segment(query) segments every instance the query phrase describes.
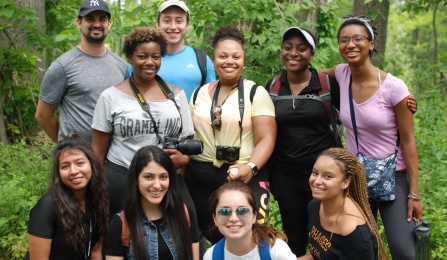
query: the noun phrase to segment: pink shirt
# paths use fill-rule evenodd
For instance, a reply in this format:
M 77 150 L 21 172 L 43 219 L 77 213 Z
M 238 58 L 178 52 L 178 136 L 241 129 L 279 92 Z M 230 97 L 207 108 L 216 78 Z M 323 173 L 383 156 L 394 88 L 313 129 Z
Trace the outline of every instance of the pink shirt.
M 377 159 L 384 158 L 395 151 L 395 147 L 398 128 L 394 108 L 397 104 L 410 95 L 407 87 L 403 81 L 388 73 L 381 86 L 373 96 L 365 102 L 358 104 L 354 101 L 353 102 L 355 113 L 359 146 L 359 150 L 369 157 Z M 341 64 L 336 67 L 336 78 L 340 86 L 340 117 L 343 124 L 346 128 L 346 143 L 347 149 L 355 155 L 358 153 L 350 113 L 349 90 L 349 84 L 351 72 L 348 64 Z M 403 158 L 400 146 L 398 156 L 397 165 L 396 169 L 401 170 L 406 168 Z

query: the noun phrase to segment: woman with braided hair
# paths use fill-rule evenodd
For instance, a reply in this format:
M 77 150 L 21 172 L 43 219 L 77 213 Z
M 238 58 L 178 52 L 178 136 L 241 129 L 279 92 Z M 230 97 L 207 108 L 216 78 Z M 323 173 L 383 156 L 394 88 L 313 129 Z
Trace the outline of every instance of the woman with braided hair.
M 370 209 L 367 191 L 366 174 L 363 167 L 349 151 L 341 148 L 330 148 L 320 154 L 314 166 L 309 182 L 314 200 L 309 203 L 308 210 L 309 223 L 308 228 L 310 233 L 308 244 L 310 254 L 303 256 L 297 259 L 379 259 L 387 259 L 374 217 Z

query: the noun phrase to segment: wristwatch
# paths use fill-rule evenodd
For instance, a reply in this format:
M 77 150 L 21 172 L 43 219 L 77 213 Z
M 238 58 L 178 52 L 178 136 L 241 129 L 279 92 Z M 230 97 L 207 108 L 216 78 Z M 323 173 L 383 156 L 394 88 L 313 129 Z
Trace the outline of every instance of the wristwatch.
M 256 165 L 257 164 L 251 163 L 253 162 L 248 162 L 247 165 L 248 165 L 252 168 L 253 176 L 255 176 L 259 171 Z

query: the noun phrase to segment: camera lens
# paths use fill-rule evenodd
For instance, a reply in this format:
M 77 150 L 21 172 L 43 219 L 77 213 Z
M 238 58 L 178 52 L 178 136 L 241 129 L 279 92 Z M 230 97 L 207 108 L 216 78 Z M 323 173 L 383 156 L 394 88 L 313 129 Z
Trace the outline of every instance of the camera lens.
M 201 154 L 203 151 L 203 142 L 199 140 L 182 140 L 184 141 L 179 141 L 177 149 L 178 150 L 183 154 L 188 155 L 194 155 Z
M 235 148 L 231 147 L 229 147 L 228 149 L 227 147 L 226 154 L 226 158 L 229 162 L 233 162 L 239 159 L 239 150 Z

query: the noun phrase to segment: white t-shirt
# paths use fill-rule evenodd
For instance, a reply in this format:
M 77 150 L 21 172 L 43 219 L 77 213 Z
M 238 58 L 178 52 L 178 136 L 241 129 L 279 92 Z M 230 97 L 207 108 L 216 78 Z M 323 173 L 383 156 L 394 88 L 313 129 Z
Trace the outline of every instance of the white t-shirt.
M 292 252 L 286 242 L 282 240 L 277 238 L 274 246 L 270 250 L 270 255 L 272 260 L 296 260 L 297 257 Z M 258 246 L 254 246 L 256 247 L 251 251 L 245 255 L 241 256 L 235 255 L 228 251 L 226 247 L 224 249 L 224 260 L 260 260 Z M 202 260 L 212 260 L 213 251 L 215 246 L 213 246 L 207 250 Z
M 155 133 L 152 121 L 148 113 L 144 111 L 134 96 L 130 96 L 122 92 L 115 87 L 110 87 L 103 92 L 98 100 L 93 117 L 92 129 L 107 133 L 113 133 L 111 145 L 108 151 L 107 158 L 110 161 L 121 166 L 128 168 L 134 155 L 141 147 L 149 145 L 158 145 L 158 140 Z M 152 115 L 156 121 L 160 137 L 164 138 L 165 136 L 174 137 L 182 139 L 194 134 L 194 130 L 191 117 L 188 110 L 188 104 L 183 90 L 175 95 L 175 100 L 180 108 L 180 113 L 173 101 L 168 99 L 157 101 L 149 101 L 150 110 Z

